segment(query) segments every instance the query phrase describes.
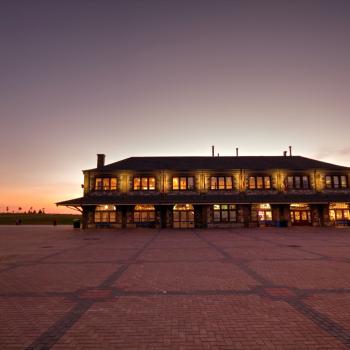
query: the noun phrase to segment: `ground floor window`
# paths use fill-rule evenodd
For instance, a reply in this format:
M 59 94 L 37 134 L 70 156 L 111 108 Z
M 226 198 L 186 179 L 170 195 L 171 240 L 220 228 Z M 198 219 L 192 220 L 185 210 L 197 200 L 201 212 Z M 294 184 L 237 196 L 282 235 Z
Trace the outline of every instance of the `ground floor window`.
M 294 203 L 290 205 L 291 221 L 292 225 L 308 225 L 312 223 L 311 209 L 309 205 L 305 203 Z
M 346 221 L 350 220 L 350 205 L 347 203 L 330 203 L 329 208 L 329 216 L 331 221 L 335 223 L 338 222 Z
M 97 223 L 113 223 L 117 221 L 117 217 L 116 206 L 112 205 L 99 205 L 95 208 L 94 217 L 94 222 Z
M 176 228 L 194 228 L 194 209 L 192 205 L 190 204 L 176 204 L 173 208 L 173 227 Z
M 154 205 L 135 205 L 133 216 L 134 223 L 147 222 L 154 222 L 156 219 L 156 214 Z
M 255 221 L 263 223 L 272 221 L 272 213 L 270 204 L 266 203 L 262 203 L 258 204 L 252 204 L 252 211 L 251 213 L 253 223 Z
M 237 220 L 237 216 L 236 205 L 232 204 L 214 204 L 213 207 L 213 221 L 216 222 L 236 222 Z

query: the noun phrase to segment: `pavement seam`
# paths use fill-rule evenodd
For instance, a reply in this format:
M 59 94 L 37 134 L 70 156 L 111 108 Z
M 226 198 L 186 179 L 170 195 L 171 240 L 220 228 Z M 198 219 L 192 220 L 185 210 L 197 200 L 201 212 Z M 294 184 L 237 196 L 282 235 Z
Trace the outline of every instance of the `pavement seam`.
M 97 300 L 92 298 L 90 299 L 80 300 L 73 309 L 68 312 L 34 340 L 25 350 L 48 350 L 58 342 L 76 323 L 88 310 Z M 108 287 L 115 283 L 131 264 L 159 235 L 161 231 L 159 231 L 149 239 L 134 255 L 127 264 L 121 266 L 101 283 L 95 289 Z

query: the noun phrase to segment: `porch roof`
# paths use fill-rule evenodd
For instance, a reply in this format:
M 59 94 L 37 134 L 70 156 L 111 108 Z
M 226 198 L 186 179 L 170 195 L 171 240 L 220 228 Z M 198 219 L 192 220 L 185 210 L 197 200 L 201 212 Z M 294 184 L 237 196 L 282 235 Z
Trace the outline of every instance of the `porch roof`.
M 286 194 L 282 193 L 274 194 L 239 194 L 201 194 L 185 195 L 171 194 L 167 195 L 161 194 L 150 194 L 144 195 L 140 194 L 130 195 L 110 195 L 86 196 L 56 203 L 59 206 L 84 206 L 105 204 L 126 205 L 145 204 L 166 205 L 170 205 L 182 203 L 201 204 L 230 203 L 244 204 L 257 203 L 288 204 L 295 203 L 326 204 L 332 202 L 350 202 L 350 193 L 337 193 L 331 194 L 327 193 L 303 194 Z

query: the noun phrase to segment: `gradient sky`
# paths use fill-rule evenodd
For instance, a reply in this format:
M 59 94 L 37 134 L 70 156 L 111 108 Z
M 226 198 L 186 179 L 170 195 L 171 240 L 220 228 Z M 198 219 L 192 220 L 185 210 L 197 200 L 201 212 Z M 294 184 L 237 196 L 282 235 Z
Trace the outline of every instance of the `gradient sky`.
M 221 155 L 234 155 L 237 146 L 241 155 L 281 155 L 291 144 L 296 154 L 350 166 L 350 0 L 277 1 L 191 0 L 154 0 L 36 1 L 0 0 L 0 210 L 35 207 L 51 212 L 64 211 L 55 207 L 54 202 L 81 196 L 82 170 L 95 167 L 97 153 L 105 153 L 107 163 L 131 156 L 154 155 L 210 155 L 212 143 Z

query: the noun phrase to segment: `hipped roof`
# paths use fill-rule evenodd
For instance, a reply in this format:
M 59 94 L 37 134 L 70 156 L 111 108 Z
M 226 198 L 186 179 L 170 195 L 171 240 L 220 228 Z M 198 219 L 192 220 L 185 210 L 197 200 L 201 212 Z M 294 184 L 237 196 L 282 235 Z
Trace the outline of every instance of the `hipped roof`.
M 89 170 L 92 171 L 111 172 L 121 170 L 145 171 L 164 170 L 186 171 L 199 170 L 226 170 L 235 169 L 258 170 L 278 169 L 293 170 L 310 170 L 314 169 L 335 170 L 350 170 L 350 168 L 320 161 L 300 156 L 242 156 L 234 157 L 222 156 L 210 157 L 190 156 L 186 157 L 182 156 L 171 156 L 167 157 L 131 157 L 104 166 L 98 169 L 96 168 Z

